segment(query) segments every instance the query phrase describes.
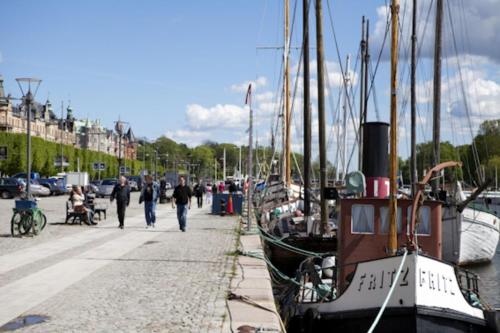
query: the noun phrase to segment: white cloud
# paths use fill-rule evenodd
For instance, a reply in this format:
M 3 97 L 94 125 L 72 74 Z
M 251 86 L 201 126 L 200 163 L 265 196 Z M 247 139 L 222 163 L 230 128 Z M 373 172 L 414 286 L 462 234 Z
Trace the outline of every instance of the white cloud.
M 181 142 L 191 147 L 193 147 L 201 144 L 205 141 L 211 137 L 211 133 L 207 131 L 180 129 L 182 130 L 168 131 L 165 133 L 166 137 L 167 137 L 177 142 Z
M 260 88 L 267 86 L 267 81 L 266 77 L 260 76 L 262 77 L 259 77 L 255 80 L 251 80 L 238 84 L 234 84 L 230 86 L 231 91 L 239 93 L 246 93 L 246 92 L 248 88 L 249 84 L 252 84 L 252 88 L 254 92 Z
M 198 104 L 191 104 L 187 106 L 186 114 L 188 125 L 191 129 L 199 130 L 202 129 L 229 129 L 240 128 L 244 126 L 248 120 L 248 112 L 247 108 L 236 105 L 228 104 L 218 104 L 212 107 L 205 107 Z

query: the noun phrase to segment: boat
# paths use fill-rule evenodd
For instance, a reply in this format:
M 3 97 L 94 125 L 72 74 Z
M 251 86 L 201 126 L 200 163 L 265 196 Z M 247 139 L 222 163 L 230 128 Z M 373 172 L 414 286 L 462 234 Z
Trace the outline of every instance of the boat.
M 389 189 L 389 198 L 365 197 L 341 198 L 338 225 L 338 249 L 336 257 L 311 257 L 301 263 L 296 284 L 290 288 L 295 291 L 288 294 L 289 300 L 283 304 L 293 304 L 283 311 L 288 318 L 288 332 L 324 332 L 329 331 L 354 332 L 498 332 L 500 328 L 500 313 L 492 309 L 482 301 L 478 289 L 477 276 L 461 269 L 443 260 L 443 235 L 442 230 L 443 202 L 424 197 L 425 188 L 435 174 L 448 167 L 459 167 L 461 163 L 450 161 L 435 165 L 420 182 L 416 182 L 412 199 L 398 199 L 397 176 L 397 121 L 396 98 L 399 0 L 391 0 L 391 15 L 391 92 L 390 153 L 386 152 L 389 145 L 381 145 L 380 152 L 390 156 Z M 321 12 L 321 1 L 316 1 L 316 12 Z
M 291 182 L 290 171 L 290 131 L 291 127 L 290 116 L 288 61 L 289 46 L 288 23 L 288 0 L 285 0 L 285 36 L 284 59 L 284 107 L 283 118 L 284 122 L 283 131 L 284 135 L 282 175 L 270 175 L 267 179 L 266 184 L 259 201 L 255 204 L 259 207 L 257 217 L 267 256 L 276 267 L 289 276 L 293 276 L 299 265 L 307 256 L 317 253 L 330 253 L 335 251 L 337 247 L 336 231 L 333 205 L 328 205 L 328 199 L 336 199 L 327 192 L 326 166 L 326 137 L 325 133 L 324 80 L 323 51 L 322 38 L 317 38 L 318 78 L 318 101 L 320 149 L 320 187 L 318 193 L 313 192 L 311 185 L 311 119 L 309 77 L 309 44 L 308 1 L 303 1 L 303 65 L 304 99 L 304 151 L 303 188 Z

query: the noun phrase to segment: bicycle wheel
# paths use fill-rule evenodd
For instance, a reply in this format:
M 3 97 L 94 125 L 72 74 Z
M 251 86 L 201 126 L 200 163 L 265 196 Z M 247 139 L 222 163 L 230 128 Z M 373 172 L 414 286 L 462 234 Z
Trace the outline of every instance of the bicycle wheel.
M 28 211 L 24 211 L 22 214 L 21 222 L 20 222 L 19 226 L 19 231 L 21 235 L 27 235 L 30 231 L 33 225 L 33 215 Z
M 45 227 L 47 220 L 46 221 L 46 216 L 39 210 L 35 210 L 32 215 L 32 219 L 33 223 L 32 226 L 33 230 L 33 234 L 36 235 Z
M 11 234 L 14 238 L 16 236 L 16 232 L 20 233 L 19 227 L 22 217 L 20 213 L 18 212 L 14 212 L 14 215 L 12 216 L 11 223 Z

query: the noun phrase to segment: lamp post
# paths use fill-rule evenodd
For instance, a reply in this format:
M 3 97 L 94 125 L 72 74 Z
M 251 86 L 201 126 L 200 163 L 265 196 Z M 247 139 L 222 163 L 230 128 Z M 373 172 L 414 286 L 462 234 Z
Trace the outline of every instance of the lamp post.
M 31 106 L 33 102 L 41 81 L 40 79 L 30 78 L 15 78 L 18 84 L 24 99 L 25 105 L 27 112 L 27 148 L 26 152 L 27 156 L 27 181 L 26 187 L 28 201 L 31 197 L 31 188 L 30 184 L 31 180 Z M 31 85 L 36 85 L 35 92 L 32 94 Z M 25 86 L 23 90 L 23 85 Z

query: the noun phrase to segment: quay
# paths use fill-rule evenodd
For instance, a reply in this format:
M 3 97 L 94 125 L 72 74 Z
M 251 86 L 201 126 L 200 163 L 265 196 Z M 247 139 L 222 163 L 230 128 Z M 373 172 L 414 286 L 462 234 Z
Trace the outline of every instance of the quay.
M 280 326 L 274 305 L 269 275 L 266 265 L 258 260 L 235 255 L 239 249 L 259 251 L 261 245 L 257 235 L 240 235 L 239 216 L 213 216 L 208 205 L 200 209 L 194 204 L 188 214 L 188 227 L 185 233 L 179 230 L 174 209 L 168 204 L 157 205 L 157 228 L 145 229 L 143 206 L 138 204 L 138 193 L 133 193 L 125 222 L 125 230 L 119 230 L 114 204 L 109 204 L 108 217 L 95 227 L 64 224 L 66 196 L 45 198 L 38 202 L 48 216 L 48 227 L 39 236 L 31 238 L 11 238 L 9 232 L 10 213 L 13 200 L 0 200 L 0 331 L 31 332 L 253 332 L 261 328 L 278 332 Z M 23 326 L 20 322 L 27 316 L 39 316 L 46 319 L 40 323 Z M 245 295 L 244 300 L 228 299 L 228 295 Z

